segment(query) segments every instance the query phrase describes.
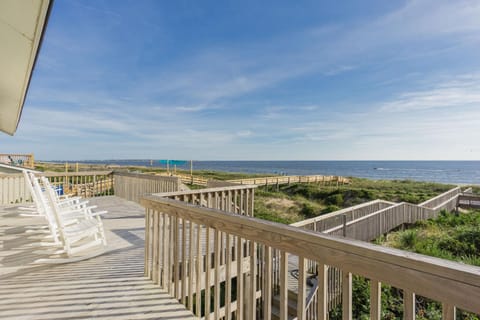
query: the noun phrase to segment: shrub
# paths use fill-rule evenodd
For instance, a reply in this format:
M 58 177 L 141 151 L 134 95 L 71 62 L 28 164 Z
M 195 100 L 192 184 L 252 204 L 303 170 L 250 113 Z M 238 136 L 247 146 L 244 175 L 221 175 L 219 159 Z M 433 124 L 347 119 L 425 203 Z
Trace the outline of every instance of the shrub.
M 315 217 L 317 215 L 315 211 L 315 209 L 311 204 L 307 203 L 303 203 L 300 213 L 306 217 L 307 218 Z

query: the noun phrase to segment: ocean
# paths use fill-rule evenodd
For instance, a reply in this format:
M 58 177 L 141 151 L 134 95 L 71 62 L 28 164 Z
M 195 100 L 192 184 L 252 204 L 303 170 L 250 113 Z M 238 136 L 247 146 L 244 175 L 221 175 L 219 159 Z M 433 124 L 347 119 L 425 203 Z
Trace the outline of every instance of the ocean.
M 480 184 L 480 161 L 193 161 L 193 170 L 213 170 L 230 172 L 259 173 L 267 175 L 275 174 L 292 175 L 334 175 L 350 177 L 359 177 L 380 180 L 412 180 L 459 184 Z M 143 166 L 166 167 L 165 160 L 103 160 L 101 161 L 77 161 L 83 163 L 130 165 Z M 190 169 L 190 161 L 169 162 L 171 168 L 175 162 L 177 169 Z

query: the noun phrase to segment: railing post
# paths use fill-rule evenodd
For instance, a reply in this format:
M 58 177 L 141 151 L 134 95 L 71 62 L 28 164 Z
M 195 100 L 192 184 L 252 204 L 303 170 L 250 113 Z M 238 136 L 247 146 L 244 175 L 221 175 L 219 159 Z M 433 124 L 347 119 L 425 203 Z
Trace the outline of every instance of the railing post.
M 347 215 L 345 214 L 342 215 L 343 232 L 343 237 L 346 237 L 347 235 Z

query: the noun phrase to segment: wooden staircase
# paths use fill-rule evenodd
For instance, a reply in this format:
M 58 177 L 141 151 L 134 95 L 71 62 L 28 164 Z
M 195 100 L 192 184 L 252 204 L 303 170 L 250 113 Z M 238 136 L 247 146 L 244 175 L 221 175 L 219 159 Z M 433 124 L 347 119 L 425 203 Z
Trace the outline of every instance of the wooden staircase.
M 288 319 L 291 320 L 296 319 L 297 315 L 297 293 L 294 292 L 290 290 L 288 290 Z M 272 315 L 271 319 L 274 320 L 280 320 L 280 295 L 276 295 L 273 297 L 272 306 Z

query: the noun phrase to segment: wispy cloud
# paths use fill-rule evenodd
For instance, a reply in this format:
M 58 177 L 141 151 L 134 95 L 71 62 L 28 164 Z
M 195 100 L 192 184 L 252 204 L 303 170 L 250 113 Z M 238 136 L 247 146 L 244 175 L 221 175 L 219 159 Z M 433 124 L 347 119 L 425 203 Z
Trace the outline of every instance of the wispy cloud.
M 408 112 L 420 110 L 439 108 L 450 108 L 454 110 L 461 108 L 473 106 L 480 107 L 480 75 L 463 75 L 444 82 L 435 84 L 432 88 L 410 92 L 403 93 L 397 98 L 382 105 L 380 111 L 397 112 Z

